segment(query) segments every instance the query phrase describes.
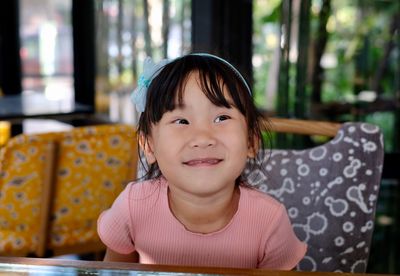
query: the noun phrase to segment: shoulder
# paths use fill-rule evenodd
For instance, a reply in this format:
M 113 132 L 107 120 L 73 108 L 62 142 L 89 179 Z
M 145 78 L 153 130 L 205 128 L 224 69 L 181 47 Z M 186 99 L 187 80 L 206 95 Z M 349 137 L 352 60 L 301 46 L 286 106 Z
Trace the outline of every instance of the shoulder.
M 257 189 L 243 186 L 241 186 L 240 190 L 243 195 L 244 195 L 244 199 L 250 203 L 251 203 L 259 205 L 264 205 L 273 208 L 281 208 L 282 204 L 277 200 L 270 195 L 258 190 Z
M 167 185 L 165 180 L 162 178 L 157 178 L 153 179 L 140 181 L 135 181 L 128 183 L 123 192 L 126 193 L 140 195 L 138 194 L 142 194 L 144 195 L 153 193 L 156 190 L 158 190 L 163 187 Z
M 287 211 L 286 210 L 282 203 L 277 200 L 271 196 L 256 189 L 251 188 L 242 186 L 240 187 L 241 197 L 241 206 L 245 213 L 249 213 L 253 216 L 264 217 L 269 217 L 268 221 L 269 220 L 275 220 L 275 218 L 280 216 Z
M 123 192 L 124 196 L 129 204 L 133 204 L 137 203 L 142 205 L 147 202 L 154 203 L 160 196 L 162 194 L 166 193 L 167 188 L 166 190 L 167 184 L 164 178 L 158 178 L 154 179 L 146 180 L 144 181 L 132 182 L 127 185 Z
M 129 190 L 131 192 L 137 191 L 143 189 L 150 189 L 152 185 L 156 185 L 156 183 L 157 179 L 152 179 L 148 180 L 141 180 L 133 181 L 127 184 L 125 190 Z

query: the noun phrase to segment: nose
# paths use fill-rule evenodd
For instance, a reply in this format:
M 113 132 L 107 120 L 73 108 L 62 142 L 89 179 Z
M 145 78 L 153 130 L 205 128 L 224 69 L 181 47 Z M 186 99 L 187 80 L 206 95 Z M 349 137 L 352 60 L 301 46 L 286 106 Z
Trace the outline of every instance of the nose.
M 216 143 L 215 133 L 213 133 L 212 129 L 203 126 L 201 127 L 199 126 L 194 129 L 193 130 L 191 139 L 190 144 L 191 147 L 196 148 L 205 148 L 214 146 Z

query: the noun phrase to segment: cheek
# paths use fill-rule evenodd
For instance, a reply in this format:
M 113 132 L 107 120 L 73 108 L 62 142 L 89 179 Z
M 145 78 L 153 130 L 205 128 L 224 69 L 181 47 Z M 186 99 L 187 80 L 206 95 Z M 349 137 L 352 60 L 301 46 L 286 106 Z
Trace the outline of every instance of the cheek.
M 160 133 L 160 136 L 158 136 L 155 142 L 154 149 L 154 153 L 157 159 L 158 160 L 162 158 L 167 158 L 167 159 L 171 158 L 171 155 L 176 156 L 176 154 L 177 148 L 180 142 L 181 137 L 176 135 L 172 132 L 163 132 L 165 133 Z
M 246 128 L 244 129 L 241 127 L 237 127 L 237 128 L 224 132 L 225 137 L 226 141 L 230 144 L 233 149 L 239 153 L 244 152 L 247 154 L 248 149 L 250 145 L 249 142 L 247 130 Z

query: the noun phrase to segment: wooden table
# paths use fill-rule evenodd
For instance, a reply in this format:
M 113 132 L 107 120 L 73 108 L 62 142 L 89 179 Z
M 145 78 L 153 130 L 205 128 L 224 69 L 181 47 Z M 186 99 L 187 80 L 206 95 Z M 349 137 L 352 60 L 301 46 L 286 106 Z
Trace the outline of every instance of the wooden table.
M 277 271 L 273 271 L 258 269 L 211 268 L 201 267 L 167 266 L 169 265 L 149 265 L 129 263 L 86 261 L 59 259 L 31 258 L 7 257 L 0 257 L 0 275 L 26 275 L 30 274 L 39 275 L 45 274 L 50 275 L 118 275 L 192 275 L 255 275 L 282 276 L 303 276 L 307 275 L 316 276 L 352 276 L 379 275 L 377 274 L 357 274 L 343 273 L 313 272 Z

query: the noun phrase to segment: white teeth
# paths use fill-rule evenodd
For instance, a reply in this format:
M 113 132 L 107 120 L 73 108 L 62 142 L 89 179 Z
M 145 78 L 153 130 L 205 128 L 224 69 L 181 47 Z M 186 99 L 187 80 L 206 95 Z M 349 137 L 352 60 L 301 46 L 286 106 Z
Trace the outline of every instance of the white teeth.
M 216 164 L 221 160 L 215 159 L 206 159 L 202 160 L 194 160 L 186 162 L 184 162 L 188 165 L 193 165 L 191 166 L 195 165 L 204 164 L 209 164 L 211 165 Z

